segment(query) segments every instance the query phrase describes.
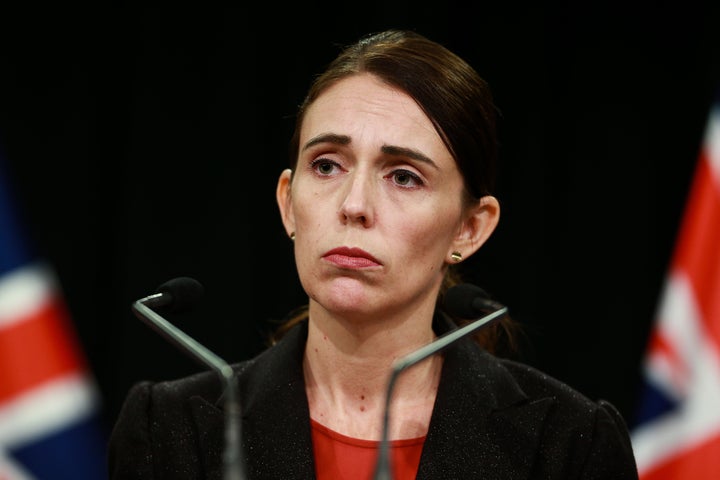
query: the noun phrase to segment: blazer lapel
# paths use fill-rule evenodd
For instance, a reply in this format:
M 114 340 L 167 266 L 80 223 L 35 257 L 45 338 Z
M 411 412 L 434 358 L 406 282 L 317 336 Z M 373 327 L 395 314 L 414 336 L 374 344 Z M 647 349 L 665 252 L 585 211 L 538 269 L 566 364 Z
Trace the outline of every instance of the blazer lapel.
M 221 409 L 199 396 L 194 396 L 189 399 L 190 407 L 198 432 L 198 437 L 199 453 L 201 462 L 202 470 L 205 474 L 205 478 L 212 479 L 219 479 L 223 478 L 223 470 L 222 455 L 224 448 L 225 415 Z
M 254 479 L 315 479 L 309 414 L 302 370 L 302 358 L 307 331 L 304 322 L 286 334 L 282 341 L 262 353 L 258 358 L 236 366 L 242 419 L 241 430 L 245 465 L 248 477 Z M 200 397 L 193 397 L 190 401 L 191 410 L 199 432 L 198 440 L 205 469 L 209 478 L 221 478 L 224 425 L 225 418 L 222 399 L 213 404 Z
M 465 339 L 446 351 L 441 379 L 432 418 L 421 458 L 417 480 L 429 480 L 441 478 L 445 480 L 474 478 L 511 480 L 528 479 L 534 461 L 534 457 L 545 417 L 554 402 L 550 397 L 530 402 L 511 376 L 491 355 L 477 347 L 471 340 Z

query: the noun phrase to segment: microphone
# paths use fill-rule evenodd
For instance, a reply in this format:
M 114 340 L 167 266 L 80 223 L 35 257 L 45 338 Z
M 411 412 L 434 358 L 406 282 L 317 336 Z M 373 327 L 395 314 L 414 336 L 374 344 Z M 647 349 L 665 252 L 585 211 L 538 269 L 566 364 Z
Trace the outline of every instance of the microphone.
M 462 283 L 449 288 L 445 294 L 443 301 L 443 307 L 452 316 L 465 319 L 475 318 L 479 315 L 482 315 L 503 308 L 503 305 L 493 300 L 489 294 L 483 289 L 473 284 L 467 283 Z
M 508 308 L 493 300 L 482 288 L 466 283 L 450 287 L 444 295 L 443 306 L 446 311 L 453 316 L 461 318 L 474 318 L 482 315 L 478 319 L 460 328 L 455 329 L 448 332 L 422 347 L 396 360 L 392 366 L 390 378 L 386 391 L 381 442 L 375 469 L 374 480 L 392 480 L 388 433 L 390 420 L 389 415 L 389 410 L 392 393 L 395 383 L 400 373 L 423 360 L 444 350 L 462 338 L 482 327 L 490 325 L 507 313 Z
M 196 280 L 189 277 L 178 277 L 163 284 L 157 289 L 158 293 L 139 299 L 132 304 L 132 309 L 136 316 L 162 336 L 194 358 L 217 372 L 225 386 L 224 400 L 226 413 L 225 432 L 225 448 L 223 454 L 223 480 L 245 480 L 244 466 L 241 460 L 240 408 L 237 388 L 232 368 L 228 363 L 151 309 L 164 307 L 170 311 L 178 312 L 186 310 L 202 297 L 205 288 Z

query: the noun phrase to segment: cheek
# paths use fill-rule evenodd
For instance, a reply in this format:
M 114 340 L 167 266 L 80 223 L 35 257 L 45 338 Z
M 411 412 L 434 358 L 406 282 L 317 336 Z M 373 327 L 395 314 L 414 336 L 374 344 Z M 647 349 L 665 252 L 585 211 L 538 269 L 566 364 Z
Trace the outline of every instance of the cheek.
M 301 271 L 306 272 L 312 265 L 324 240 L 327 236 L 331 226 L 327 220 L 332 218 L 331 206 L 329 201 L 313 194 L 307 195 L 308 192 L 302 192 L 305 194 L 295 197 L 293 203 L 293 214 L 297 236 L 295 242 L 295 254 L 297 265 Z
M 321 221 L 329 215 L 330 203 L 327 199 L 323 199 L 319 194 L 313 194 L 309 195 L 304 195 L 297 197 L 293 200 L 293 214 L 295 221 L 296 229 L 303 232 L 305 236 L 312 236 L 317 229 L 322 226 Z
M 428 263 L 434 264 L 443 259 L 448 246 L 452 242 L 456 228 L 454 224 L 451 225 L 446 214 L 440 212 L 436 215 L 419 220 L 417 217 L 413 223 L 401 223 L 398 229 L 394 230 L 394 236 L 403 243 L 397 247 L 409 252 L 414 261 L 420 261 L 425 258 Z

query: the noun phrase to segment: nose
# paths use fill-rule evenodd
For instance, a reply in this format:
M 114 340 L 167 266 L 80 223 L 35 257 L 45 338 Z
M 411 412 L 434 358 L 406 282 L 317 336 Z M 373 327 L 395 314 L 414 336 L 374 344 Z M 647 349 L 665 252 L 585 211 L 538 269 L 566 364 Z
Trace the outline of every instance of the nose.
M 356 223 L 364 227 L 370 227 L 374 221 L 373 204 L 373 200 L 375 196 L 374 188 L 370 178 L 360 172 L 356 172 L 349 176 L 347 188 L 339 211 L 340 219 L 343 224 Z

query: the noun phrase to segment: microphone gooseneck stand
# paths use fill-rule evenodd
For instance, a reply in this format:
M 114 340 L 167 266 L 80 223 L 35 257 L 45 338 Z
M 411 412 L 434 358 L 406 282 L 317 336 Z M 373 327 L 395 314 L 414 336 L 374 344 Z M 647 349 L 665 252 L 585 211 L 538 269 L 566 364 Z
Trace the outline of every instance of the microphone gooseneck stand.
M 460 328 L 451 331 L 422 347 L 396 360 L 393 364 L 386 392 L 383 421 L 383 431 L 373 480 L 392 480 L 392 474 L 389 443 L 389 429 L 390 417 L 389 413 L 392 394 L 395 383 L 400 373 L 423 360 L 447 348 L 460 339 L 495 320 L 503 316 L 509 310 L 504 306 L 499 306 L 500 308 Z
M 225 386 L 224 402 L 226 414 L 225 431 L 225 445 L 223 455 L 223 480 L 245 480 L 244 466 L 241 460 L 240 410 L 237 387 L 232 368 L 228 363 L 181 330 L 176 327 L 154 311 L 149 307 L 159 307 L 167 305 L 173 301 L 172 295 L 159 293 L 137 300 L 131 305 L 136 316 L 167 339 L 181 348 L 195 359 L 200 361 L 217 372 Z

